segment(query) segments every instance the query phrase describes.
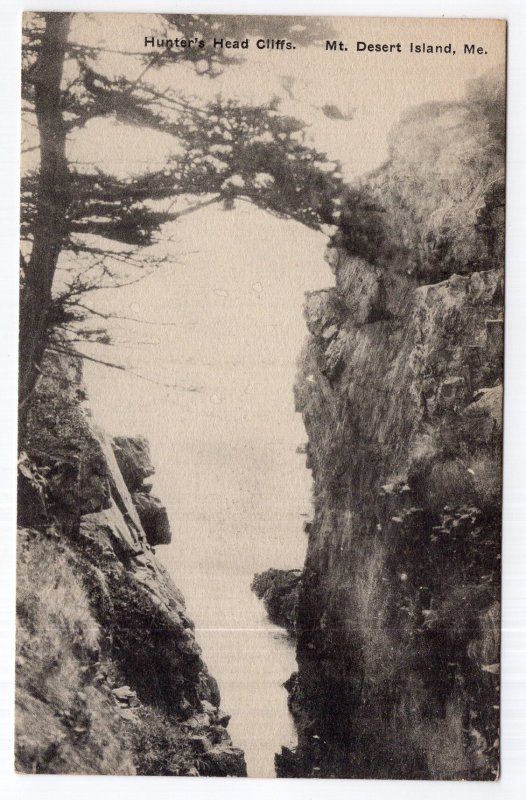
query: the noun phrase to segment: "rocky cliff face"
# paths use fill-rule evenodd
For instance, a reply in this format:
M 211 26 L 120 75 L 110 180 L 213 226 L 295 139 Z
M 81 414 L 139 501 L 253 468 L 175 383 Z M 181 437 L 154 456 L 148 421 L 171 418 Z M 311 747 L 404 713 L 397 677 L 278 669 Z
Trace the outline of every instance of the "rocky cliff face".
M 502 152 L 494 129 L 493 85 L 480 89 L 464 104 L 433 105 L 410 113 L 394 135 L 391 161 L 368 181 L 361 210 L 354 198 L 326 257 L 336 276 L 336 287 L 309 294 L 304 311 L 310 336 L 302 357 L 296 388 L 297 409 L 302 413 L 309 437 L 307 464 L 313 473 L 315 516 L 308 528 L 309 540 L 297 615 L 298 673 L 289 683 L 290 701 L 300 736 L 296 753 L 284 749 L 277 762 L 280 775 L 394 778 L 493 779 L 498 775 L 500 539 L 503 289 L 502 204 Z
M 183 598 L 155 556 L 155 546 L 171 541 L 166 511 L 146 481 L 153 473 L 147 441 L 140 437 L 111 439 L 96 427 L 87 410 L 78 362 L 48 355 L 43 367 L 43 375 L 31 404 L 25 453 L 19 463 L 19 529 L 16 752 L 17 768 L 23 772 L 43 772 L 214 775 L 245 775 L 244 753 L 233 746 L 226 729 L 228 718 L 219 708 L 220 698 L 216 682 L 207 672 Z

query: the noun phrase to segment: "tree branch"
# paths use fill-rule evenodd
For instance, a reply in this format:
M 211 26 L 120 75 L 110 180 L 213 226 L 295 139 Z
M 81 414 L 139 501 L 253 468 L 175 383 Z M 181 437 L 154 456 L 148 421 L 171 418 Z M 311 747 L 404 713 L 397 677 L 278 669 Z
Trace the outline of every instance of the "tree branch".
M 111 313 L 103 313 L 81 303 L 77 302 L 70 304 L 74 307 L 82 308 L 92 314 L 106 320 L 114 319 L 133 322 L 147 325 L 168 327 L 169 326 L 177 326 L 179 323 L 169 322 L 160 322 Z
M 178 389 L 182 391 L 195 392 L 202 391 L 201 387 L 187 387 L 176 384 L 170 384 L 158 381 L 133 371 L 124 366 L 93 357 L 81 352 L 64 347 L 63 348 L 51 343 L 47 348 L 48 350 L 73 357 L 79 358 L 113 369 L 126 373 L 138 379 L 166 388 Z

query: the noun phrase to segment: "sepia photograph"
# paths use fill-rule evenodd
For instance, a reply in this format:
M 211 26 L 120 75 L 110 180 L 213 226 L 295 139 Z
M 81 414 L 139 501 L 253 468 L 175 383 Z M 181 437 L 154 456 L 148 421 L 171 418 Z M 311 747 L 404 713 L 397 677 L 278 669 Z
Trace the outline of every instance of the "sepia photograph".
M 507 22 L 497 19 L 297 16 L 26 11 L 22 21 L 15 768 L 25 774 L 496 781 L 500 775 L 500 665 Z

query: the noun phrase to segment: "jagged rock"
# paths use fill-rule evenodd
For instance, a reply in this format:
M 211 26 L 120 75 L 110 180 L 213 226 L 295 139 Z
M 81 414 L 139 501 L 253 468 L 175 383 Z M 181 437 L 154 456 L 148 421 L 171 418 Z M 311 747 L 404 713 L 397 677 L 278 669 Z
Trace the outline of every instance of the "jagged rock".
M 216 717 L 218 710 L 213 704 L 206 700 L 202 700 L 201 703 L 204 714 L 205 712 L 209 717 Z
M 220 710 L 218 710 L 218 714 L 217 718 L 218 724 L 225 728 L 227 727 L 230 721 L 231 717 L 232 716 Z
M 327 348 L 324 353 L 324 364 L 322 368 L 323 374 L 331 381 L 336 380 L 339 376 L 344 367 L 345 362 L 344 357 L 346 345 L 346 337 L 343 332 L 339 332 L 337 336 L 331 340 Z
M 79 537 L 92 542 L 95 546 L 107 555 L 126 554 L 135 555 L 143 552 L 143 548 L 133 528 L 129 526 L 118 506 L 112 503 L 111 508 L 91 514 L 86 514 L 81 517 L 79 523 Z
M 135 708 L 139 706 L 140 702 L 137 697 L 137 693 L 135 691 L 131 690 L 129 686 L 123 686 L 112 690 L 112 694 L 121 706 Z
M 46 481 L 44 476 L 39 474 L 36 468 L 30 463 L 26 453 L 22 453 L 19 457 L 17 483 L 17 521 L 19 526 L 31 527 L 45 524 L 47 513 L 45 498 Z
M 265 572 L 255 575 L 251 587 L 258 598 L 262 599 L 271 621 L 285 628 L 293 635 L 296 629 L 296 617 L 302 574 L 301 570 L 286 570 L 270 569 Z
M 211 702 L 213 706 L 219 707 L 221 702 L 221 698 L 218 684 L 215 678 L 207 673 L 202 676 L 203 680 L 200 689 L 200 694 L 202 698 Z
M 479 390 L 473 402 L 464 408 L 459 423 L 458 434 L 464 440 L 468 439 L 472 442 L 477 442 L 482 446 L 488 446 L 494 443 L 498 444 L 502 435 L 502 416 L 503 386 L 500 384 L 496 386 Z
M 327 263 L 333 273 L 336 273 L 338 266 L 339 266 L 340 252 L 337 247 L 327 247 L 324 254 L 324 259 Z
M 120 706 L 117 710 L 118 715 L 123 719 L 129 722 L 137 723 L 138 719 L 135 709 L 127 707 Z
M 180 698 L 177 709 L 178 714 L 180 718 L 184 720 L 188 720 L 192 715 L 194 711 L 193 706 L 184 696 Z
M 208 725 L 209 721 L 208 715 L 202 712 L 200 712 L 193 715 L 185 721 L 184 725 L 190 729 L 200 729 L 205 727 Z
M 152 495 L 142 492 L 133 492 L 132 499 L 149 543 L 152 546 L 167 544 L 171 542 L 172 535 L 166 509 L 159 499 Z
M 331 290 L 320 290 L 322 291 L 307 292 L 304 308 L 304 314 L 307 326 L 312 335 L 322 337 L 325 331 L 331 329 L 331 336 L 336 334 L 342 315 L 341 304 L 335 292 Z
M 206 773 L 218 777 L 246 777 L 247 771 L 243 752 L 240 748 L 234 747 L 225 743 L 221 743 L 208 751 L 204 757 L 206 765 Z
M 348 256 L 341 253 L 336 276 L 336 285 L 339 295 L 344 301 L 349 313 L 350 320 L 356 325 L 361 325 L 381 318 L 384 312 L 382 286 L 378 271 L 362 258 Z
M 193 751 L 198 754 L 203 754 L 208 752 L 211 748 L 211 744 L 208 738 L 204 735 L 193 735 L 188 737 L 188 741 Z
M 180 651 L 189 656 L 197 656 L 200 654 L 201 650 L 196 640 L 192 630 L 184 628 L 178 642 L 178 647 Z
M 145 480 L 153 475 L 155 471 L 151 461 L 150 450 L 148 441 L 142 436 L 129 437 L 123 436 L 115 436 L 112 441 L 112 445 L 116 460 L 129 492 L 133 493 L 141 490 Z
M 306 771 L 299 762 L 297 754 L 293 749 L 283 746 L 281 748 L 281 752 L 276 754 L 275 758 L 276 768 L 276 773 L 277 777 L 286 777 L 290 778 L 295 777 L 306 777 Z
M 130 688 L 129 686 L 125 685 L 112 690 L 113 695 L 119 700 L 126 700 L 130 697 L 135 694 Z
M 213 724 L 211 728 L 211 740 L 214 745 L 225 743 L 231 745 L 230 737 L 226 729 L 226 727 L 219 724 Z M 214 723 L 216 719 L 212 719 L 211 722 Z
M 495 319 L 486 319 L 486 347 L 488 348 L 490 357 L 499 359 L 503 351 L 504 341 L 504 322 L 502 318 Z

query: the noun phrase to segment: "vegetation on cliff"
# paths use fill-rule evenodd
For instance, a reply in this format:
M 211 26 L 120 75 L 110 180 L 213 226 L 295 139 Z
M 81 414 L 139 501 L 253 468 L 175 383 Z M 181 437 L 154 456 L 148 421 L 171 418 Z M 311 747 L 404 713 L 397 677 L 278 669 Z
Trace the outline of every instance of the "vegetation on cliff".
M 469 83 L 463 101 L 425 104 L 408 110 L 391 133 L 389 158 L 387 162 L 348 191 L 342 206 L 339 229 L 333 241 L 350 255 L 358 256 L 392 274 L 398 272 L 413 277 L 420 283 L 435 283 L 453 274 L 468 274 L 474 271 L 491 269 L 502 260 L 504 251 L 505 133 L 505 88 L 500 75 L 490 73 Z

